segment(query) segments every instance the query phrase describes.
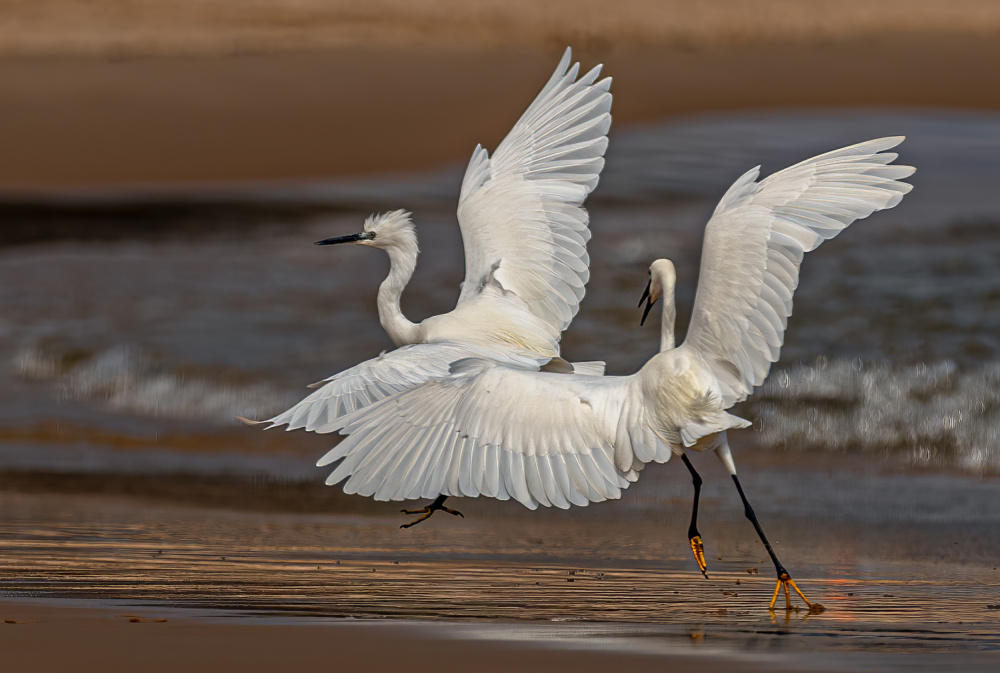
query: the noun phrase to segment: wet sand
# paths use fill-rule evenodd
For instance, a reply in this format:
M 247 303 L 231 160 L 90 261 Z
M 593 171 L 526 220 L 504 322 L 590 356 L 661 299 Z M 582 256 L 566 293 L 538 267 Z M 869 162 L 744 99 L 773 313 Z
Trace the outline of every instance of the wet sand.
M 709 556 L 710 580 L 700 577 L 685 545 L 689 485 L 683 470 L 660 466 L 622 500 L 581 510 L 528 512 L 516 504 L 456 499 L 466 519 L 437 516 L 416 528 L 400 532 L 397 505 L 355 498 L 364 510 L 344 511 L 334 502 L 290 512 L 271 498 L 267 482 L 245 482 L 229 506 L 177 504 L 166 488 L 190 494 L 192 484 L 164 475 L 160 493 L 107 494 L 97 485 L 26 492 L 9 480 L 0 494 L 0 575 L 3 579 L 0 615 L 5 655 L 33 670 L 63 670 L 68 656 L 92 669 L 134 666 L 210 670 L 220 661 L 254 670 L 320 661 L 372 662 L 373 669 L 427 655 L 446 670 L 478 652 L 486 671 L 554 664 L 601 671 L 614 659 L 627 671 L 669 664 L 723 670 L 911 670 L 915 663 L 936 671 L 959 657 L 967 671 L 993 670 L 1000 650 L 1000 583 L 995 517 L 988 509 L 994 482 L 976 484 L 959 477 L 901 475 L 860 471 L 831 482 L 818 464 L 797 471 L 748 460 L 745 479 L 776 548 L 808 596 L 828 608 L 822 614 L 766 609 L 774 584 L 769 563 L 718 468 L 706 465 L 701 524 Z M 42 647 L 57 639 L 61 648 Z
M 709 647 L 701 651 L 659 651 L 646 645 L 633 651 L 593 647 L 606 640 L 610 629 L 593 629 L 586 633 L 565 632 L 561 637 L 533 638 L 515 629 L 493 626 L 474 628 L 450 625 L 324 622 L 313 620 L 282 624 L 266 620 L 235 620 L 183 610 L 90 601 L 66 604 L 42 600 L 0 600 L 0 639 L 6 665 L 21 671 L 135 672 L 237 670 L 241 671 L 318 670 L 333 666 L 374 671 L 404 670 L 432 673 L 473 669 L 485 673 L 505 673 L 511 670 L 543 673 L 555 670 L 572 670 L 584 673 L 603 671 L 647 671 L 666 666 L 673 670 L 697 670 L 706 673 L 751 673 L 802 668 L 820 672 L 843 670 L 844 663 L 800 656 L 789 662 L 764 653 L 737 658 L 720 656 Z M 638 643 L 649 638 L 641 632 L 626 634 Z M 697 641 L 696 634 L 684 639 Z
M 214 613 L 100 601 L 55 602 L 43 599 L 0 599 L 0 637 L 6 664 L 18 670 L 42 671 L 216 671 L 220 670 L 261 671 L 356 667 L 374 671 L 405 670 L 433 673 L 466 670 L 492 672 L 572 670 L 581 672 L 670 670 L 709 673 L 761 673 L 767 671 L 928 671 L 954 670 L 955 657 L 943 654 L 879 655 L 797 653 L 783 656 L 765 647 L 735 656 L 723 654 L 698 627 L 686 633 L 665 634 L 654 629 L 624 629 L 606 625 L 550 626 L 552 633 L 504 624 L 467 625 L 303 620 L 233 619 Z M 995 670 L 996 656 L 982 654 L 963 657 L 962 670 L 974 672 Z

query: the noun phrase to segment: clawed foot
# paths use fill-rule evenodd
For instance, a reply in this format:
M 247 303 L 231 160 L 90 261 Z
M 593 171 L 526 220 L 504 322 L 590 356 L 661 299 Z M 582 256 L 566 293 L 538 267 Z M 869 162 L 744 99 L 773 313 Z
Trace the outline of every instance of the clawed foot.
M 422 514 L 424 515 L 411 522 L 400 526 L 400 528 L 408 528 L 417 524 L 427 519 L 436 511 L 443 511 L 452 515 L 464 518 L 464 515 L 459 511 L 443 506 L 443 503 L 447 496 L 441 495 L 435 501 L 423 508 L 411 510 L 404 509 L 400 510 L 404 514 Z
M 689 540 L 691 549 L 695 558 L 697 564 L 704 577 L 708 580 L 707 569 L 707 565 L 704 552 L 704 546 L 700 535 L 694 534 Z
M 777 583 L 768 609 L 773 612 L 778 597 L 779 591 L 783 589 L 786 611 L 796 610 L 800 609 L 793 606 L 791 602 L 789 587 L 790 586 L 806 605 L 810 614 L 819 614 L 825 611 L 825 607 L 818 602 L 814 603 L 809 601 L 791 578 L 786 571 L 779 572 Z

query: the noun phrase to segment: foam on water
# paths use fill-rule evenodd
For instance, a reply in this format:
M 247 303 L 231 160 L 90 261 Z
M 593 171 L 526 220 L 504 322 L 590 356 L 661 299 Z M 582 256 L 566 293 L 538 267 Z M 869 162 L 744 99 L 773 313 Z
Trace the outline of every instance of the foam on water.
M 773 373 L 754 399 L 758 440 L 763 446 L 788 451 L 814 451 L 859 453 L 871 456 L 902 457 L 913 465 L 953 467 L 979 474 L 1000 473 L 1000 363 L 990 362 L 975 370 L 961 371 L 950 360 L 931 364 L 899 365 L 819 358 L 812 365 L 800 365 Z
M 190 373 L 164 367 L 150 355 L 134 345 L 118 345 L 91 355 L 76 354 L 74 358 L 35 346 L 24 348 L 15 355 L 15 365 L 22 377 L 32 380 L 54 382 L 57 396 L 65 400 L 99 400 L 112 412 L 169 418 L 230 423 L 237 416 L 252 418 L 262 417 L 296 401 L 295 396 L 265 384 L 252 383 L 239 385 L 216 380 L 204 374 Z

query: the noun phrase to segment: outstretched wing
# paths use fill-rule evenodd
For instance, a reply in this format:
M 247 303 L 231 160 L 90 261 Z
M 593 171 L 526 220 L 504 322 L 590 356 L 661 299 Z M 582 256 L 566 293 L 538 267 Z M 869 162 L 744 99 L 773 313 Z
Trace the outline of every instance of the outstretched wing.
M 267 424 L 271 427 L 287 425 L 287 430 L 303 429 L 314 432 L 331 432 L 330 426 L 342 417 L 387 397 L 449 374 L 451 363 L 470 357 L 487 357 L 493 361 L 536 371 L 540 370 L 567 372 L 588 376 L 603 376 L 604 362 L 569 363 L 558 357 L 549 361 L 494 352 L 487 353 L 470 345 L 443 342 L 439 343 L 407 345 L 380 355 L 334 375 L 315 385 L 316 390 L 288 410 L 270 419 L 253 424 Z
M 324 430 L 338 429 L 349 436 L 317 463 L 322 467 L 342 459 L 325 483 L 333 485 L 347 478 L 344 491 L 387 500 L 430 498 L 440 494 L 471 497 L 515 498 L 529 508 L 552 505 L 563 508 L 618 498 L 647 460 L 667 461 L 671 451 L 647 428 L 633 377 L 597 377 L 539 372 L 494 364 L 484 360 L 468 359 L 454 364 L 452 375 L 385 399 L 344 418 Z
M 596 67 L 577 80 L 579 64 L 570 65 L 571 53 L 568 48 L 551 78 L 490 158 L 485 148 L 477 147 L 470 161 L 462 185 L 458 211 L 467 268 L 458 305 L 479 299 L 480 290 L 491 281 L 520 298 L 534 315 L 542 319 L 551 331 L 547 339 L 555 343 L 577 312 L 589 274 L 586 244 L 590 237 L 588 214 L 581 205 L 595 187 L 603 166 L 611 115 L 610 77 L 597 81 L 601 67 Z
M 482 356 L 481 352 L 467 345 L 451 343 L 432 343 L 407 345 L 380 355 L 334 375 L 321 382 L 320 387 L 288 410 L 261 423 L 271 427 L 286 425 L 289 431 L 302 428 L 312 432 L 331 432 L 323 428 L 344 416 L 391 395 L 407 390 L 431 380 L 448 375 L 451 363 L 464 358 Z M 507 356 L 491 353 L 491 357 L 502 359 Z M 524 366 L 531 366 L 531 360 L 525 360 Z M 521 363 L 516 358 L 512 362 Z
M 898 181 L 911 175 L 915 168 L 890 164 L 898 155 L 884 152 L 902 142 L 902 136 L 873 140 L 820 155 L 772 175 L 758 183 L 759 166 L 743 175 L 724 195 L 706 228 L 698 286 L 689 329 L 682 348 L 696 350 L 717 375 L 726 407 L 746 398 L 755 386 L 762 384 L 772 363 L 778 359 L 803 256 L 851 224 L 880 210 L 896 206 L 912 186 Z

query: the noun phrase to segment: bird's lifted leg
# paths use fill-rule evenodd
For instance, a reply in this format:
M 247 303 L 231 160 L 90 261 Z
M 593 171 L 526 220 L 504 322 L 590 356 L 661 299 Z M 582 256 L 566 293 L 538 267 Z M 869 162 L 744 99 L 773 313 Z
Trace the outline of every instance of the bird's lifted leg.
M 696 525 L 697 520 L 698 508 L 702 480 L 685 453 L 680 457 L 691 474 L 694 487 L 694 494 L 691 520 L 688 531 L 688 535 L 691 548 L 696 561 L 704 577 L 708 578 L 707 571 L 707 567 L 702 539 Z
M 817 602 L 810 602 L 792 579 L 787 571 L 778 559 L 763 531 L 749 502 L 746 497 L 736 472 L 734 463 L 726 441 L 717 450 L 717 454 L 729 471 L 744 505 L 746 517 L 750 520 L 773 563 L 777 574 L 777 583 L 769 605 L 769 610 L 773 612 L 779 592 L 783 590 L 786 611 L 794 609 L 791 602 L 789 585 L 806 605 L 810 614 L 818 614 L 824 611 L 825 607 Z
M 439 495 L 432 503 L 423 508 L 412 510 L 402 509 L 401 512 L 407 514 L 422 514 L 424 515 L 411 522 L 400 526 L 400 528 L 408 528 L 417 524 L 429 518 L 434 512 L 440 510 L 456 516 L 464 518 L 462 512 L 442 506 L 448 496 L 444 495 Z

